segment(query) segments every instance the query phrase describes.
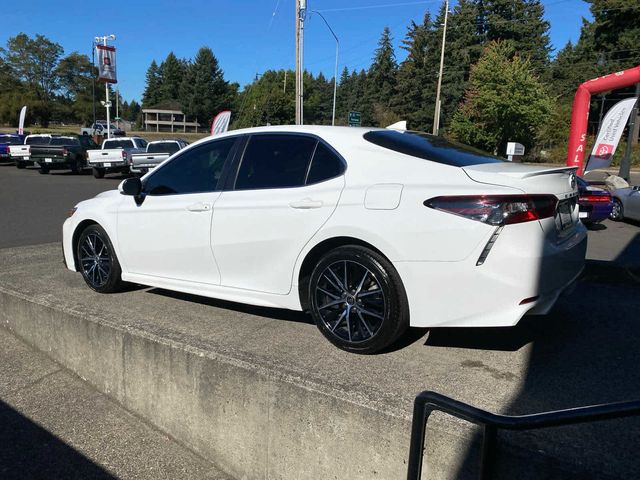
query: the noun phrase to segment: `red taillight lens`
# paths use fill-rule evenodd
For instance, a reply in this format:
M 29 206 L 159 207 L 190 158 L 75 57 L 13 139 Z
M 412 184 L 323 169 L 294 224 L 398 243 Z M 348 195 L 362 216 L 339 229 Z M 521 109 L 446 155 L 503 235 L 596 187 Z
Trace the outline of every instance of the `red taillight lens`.
M 600 194 L 602 195 L 588 195 L 580 196 L 579 198 L 579 202 L 584 203 L 607 203 L 612 201 L 612 197 L 610 195 L 604 194 Z
M 67 156 L 69 152 L 68 151 L 66 148 L 63 148 L 63 156 Z
M 553 216 L 556 210 L 558 199 L 553 195 L 473 195 L 469 196 L 443 196 L 424 201 L 425 206 L 496 226 L 526 222 Z

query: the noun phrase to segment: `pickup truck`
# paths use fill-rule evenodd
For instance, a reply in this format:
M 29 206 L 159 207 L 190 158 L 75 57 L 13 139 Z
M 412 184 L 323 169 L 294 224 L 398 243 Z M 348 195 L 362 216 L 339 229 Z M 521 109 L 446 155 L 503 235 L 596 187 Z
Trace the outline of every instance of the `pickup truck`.
M 131 172 L 136 174 L 143 175 L 149 171 L 178 151 L 186 147 L 189 143 L 179 139 L 177 140 L 161 140 L 148 143 L 146 149 L 146 153 L 136 153 L 131 155 L 132 159 Z
M 14 161 L 18 169 L 24 169 L 26 166 L 35 165 L 31 158 L 30 147 L 33 145 L 41 145 L 48 144 L 52 136 L 49 134 L 33 134 L 25 137 L 23 144 L 9 145 L 9 155 L 11 160 Z
M 129 173 L 132 162 L 132 154 L 139 153 L 146 153 L 147 142 L 143 139 L 139 137 L 122 137 L 115 139 L 110 139 L 103 141 L 101 150 L 90 151 L 88 155 L 88 162 L 92 169 L 95 178 L 103 178 L 106 173 L 120 172 L 121 173 Z
M 31 151 L 31 159 L 40 166 L 40 174 L 46 174 L 53 169 L 70 169 L 73 173 L 78 174 L 87 166 L 87 152 L 100 148 L 90 137 L 82 135 L 57 135 L 51 137 L 50 142 L 45 145 L 32 145 L 30 149 Z
M 10 145 L 22 145 L 24 141 L 24 136 L 19 135 L 15 134 L 4 134 L 0 133 L 0 160 L 8 160 L 10 157 Z
M 80 134 L 85 135 L 92 136 L 99 135 L 106 136 L 107 132 L 107 123 L 102 121 L 94 123 L 91 127 L 85 128 L 81 128 Z M 124 131 L 111 124 L 110 127 L 110 131 L 111 135 L 119 137 L 125 135 Z

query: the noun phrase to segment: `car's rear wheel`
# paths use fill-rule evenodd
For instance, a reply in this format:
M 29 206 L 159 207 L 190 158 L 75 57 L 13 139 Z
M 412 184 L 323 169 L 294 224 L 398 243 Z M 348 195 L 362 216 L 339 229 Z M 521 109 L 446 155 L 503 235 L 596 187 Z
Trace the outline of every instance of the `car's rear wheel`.
M 116 292 L 122 289 L 124 283 L 121 279 L 121 268 L 111 241 L 103 228 L 95 224 L 87 227 L 80 235 L 77 245 L 77 255 L 78 267 L 85 281 L 90 288 L 101 293 L 109 293 Z
M 78 175 L 82 173 L 82 165 L 78 162 L 76 162 L 71 165 L 71 172 L 74 174 Z
M 340 348 L 355 353 L 375 353 L 391 345 L 397 338 L 405 332 L 409 324 L 409 310 L 405 291 L 398 273 L 388 260 L 376 252 L 360 246 L 346 246 L 334 249 L 323 256 L 316 265 L 311 276 L 309 287 L 309 302 L 315 323 L 328 340 Z
M 39 171 L 40 174 L 48 174 L 50 170 L 49 169 L 48 167 L 40 166 Z
M 16 167 L 19 169 L 24 169 L 26 168 L 26 164 L 23 162 L 16 160 Z
M 624 209 L 622 203 L 619 199 L 615 198 L 613 200 L 613 207 L 611 213 L 609 217 L 611 220 L 618 221 L 622 221 L 624 217 Z
M 104 177 L 105 175 L 105 170 L 101 168 L 93 168 L 92 170 L 94 178 L 100 179 Z

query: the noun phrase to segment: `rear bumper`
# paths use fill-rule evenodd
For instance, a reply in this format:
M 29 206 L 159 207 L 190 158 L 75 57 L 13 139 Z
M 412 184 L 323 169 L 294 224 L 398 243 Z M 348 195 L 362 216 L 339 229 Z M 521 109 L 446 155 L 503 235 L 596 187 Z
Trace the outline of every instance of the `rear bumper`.
M 543 314 L 550 310 L 562 292 L 568 288 L 580 274 L 584 266 L 587 242 L 586 229 L 580 223 L 571 236 L 558 243 L 547 238 L 537 221 L 504 227 L 483 264 L 477 266 L 477 261 L 487 242 L 483 242 L 468 258 L 459 262 L 394 262 L 403 281 L 409 302 L 411 325 L 419 327 L 486 327 L 513 326 L 527 313 Z
M 69 167 L 76 162 L 69 159 L 64 158 L 48 157 L 44 158 L 36 157 L 32 157 L 33 162 L 37 164 L 42 167 L 47 167 L 51 169 L 58 169 L 71 168 Z
M 95 168 L 103 169 L 109 172 L 129 172 L 130 168 L 129 164 L 125 162 L 92 162 L 88 164 L 90 167 Z
M 608 218 L 612 211 L 613 207 L 613 202 L 601 202 L 603 203 L 585 204 L 579 205 L 580 217 L 583 222 L 597 222 L 602 221 Z

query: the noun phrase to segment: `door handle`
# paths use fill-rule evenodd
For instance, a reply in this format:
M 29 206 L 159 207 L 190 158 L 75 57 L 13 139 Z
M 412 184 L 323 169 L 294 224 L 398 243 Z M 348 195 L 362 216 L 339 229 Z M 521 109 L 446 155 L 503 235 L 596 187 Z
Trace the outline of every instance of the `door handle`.
M 208 211 L 212 208 L 211 207 L 210 205 L 205 203 L 200 202 L 188 206 L 186 210 L 193 212 L 201 212 Z
M 301 200 L 292 202 L 289 204 L 291 208 L 300 209 L 313 209 L 322 207 L 323 203 L 322 201 L 313 200 L 309 198 L 306 198 Z

